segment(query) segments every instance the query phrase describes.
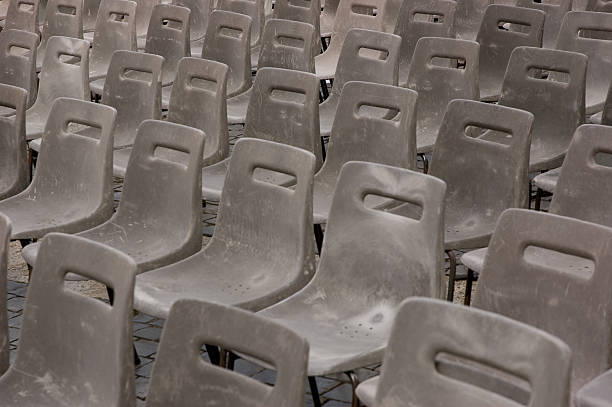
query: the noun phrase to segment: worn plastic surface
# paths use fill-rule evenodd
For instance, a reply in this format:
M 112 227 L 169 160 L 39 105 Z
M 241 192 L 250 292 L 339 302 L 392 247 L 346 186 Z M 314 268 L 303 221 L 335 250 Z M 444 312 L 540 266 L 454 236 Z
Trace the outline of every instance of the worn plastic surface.
M 610 335 L 608 315 L 610 315 L 610 274 L 606 268 L 611 259 L 612 229 L 580 220 L 547 213 L 515 209 L 509 209 L 502 215 L 491 240 L 473 305 L 537 327 L 559 337 L 569 345 L 573 353 L 572 389 L 576 390 L 589 380 L 610 368 Z
M 295 2 L 291 0 L 275 0 L 274 4 L 273 15 L 274 19 L 288 20 L 305 23 L 312 25 L 315 37 L 315 43 L 313 43 L 313 55 L 318 55 L 321 51 L 320 23 L 321 7 L 321 0 L 304 0 L 299 2 Z M 265 38 L 262 43 L 265 44 Z
M 333 201 L 318 269 L 312 281 L 303 289 L 291 297 L 261 312 L 263 316 L 281 323 L 307 339 L 310 344 L 308 376 L 316 376 L 346 371 L 380 362 L 390 333 L 392 319 L 400 302 L 407 297 L 415 295 L 433 297 L 440 296 L 442 288 L 443 214 L 445 186 L 443 181 L 427 175 L 384 165 L 352 161 L 343 167 Z M 387 196 L 414 203 L 423 209 L 420 219 L 406 218 L 366 207 L 364 200 L 367 194 Z M 360 237 L 368 234 L 367 242 Z
M 163 317 L 167 316 L 174 302 L 181 299 L 199 299 L 257 311 L 276 303 L 301 289 L 313 276 L 315 269 L 314 240 L 312 236 L 312 187 L 315 157 L 305 150 L 273 142 L 246 138 L 238 141 L 234 149 L 220 206 L 214 234 L 209 243 L 200 252 L 178 263 L 143 274 L 137 280 L 135 295 L 136 308 L 148 314 Z M 295 186 L 291 189 L 271 184 L 264 179 L 255 179 L 255 169 L 281 172 L 295 177 Z
M 417 93 L 408 89 L 389 85 L 351 81 L 344 86 L 327 149 L 327 157 L 320 171 L 316 174 L 313 199 L 314 222 L 318 224 L 326 223 L 332 203 L 332 199 L 342 167 L 349 161 L 363 161 L 416 170 L 416 121 Z M 377 207 L 386 204 L 386 199 L 372 203 Z
M 39 18 L 40 0 L 9 0 L 6 18 L 4 24 L 4 30 L 13 29 L 21 30 L 36 34 L 38 37 L 39 31 Z
M 487 6 L 495 2 L 492 0 L 456 0 L 457 2 L 454 25 L 457 38 L 467 40 L 473 41 L 475 40 L 481 24 Z
M 190 40 L 192 42 L 198 42 L 204 38 L 206 31 L 210 14 L 213 7 L 213 0 L 176 0 L 171 4 L 189 8 L 190 12 L 189 18 Z
M 308 356 L 308 343 L 287 328 L 254 314 L 231 307 L 191 300 L 180 300 L 175 304 L 165 325 L 154 367 L 146 407 L 166 407 L 172 405 L 192 405 L 201 404 L 220 407 L 234 407 L 246 404 L 255 407 L 268 407 L 272 406 L 303 407 Z M 219 368 L 203 361 L 196 346 L 204 343 L 219 345 L 224 348 L 251 355 L 260 360 L 264 360 L 276 367 L 275 386 L 270 386 L 253 380 L 239 373 Z
M 612 370 L 610 370 L 591 381 L 577 392 L 574 398 L 574 403 L 576 407 L 608 407 L 612 406 Z
M 423 153 L 432 151 L 448 104 L 452 99 L 462 99 L 479 100 L 479 84 L 478 80 L 479 64 L 479 46 L 477 42 L 445 38 L 433 38 L 427 37 L 418 40 L 410 66 L 407 87 L 416 91 L 419 95 L 417 113 L 417 152 Z M 458 60 L 464 61 L 463 67 L 456 66 Z
M 276 68 L 262 68 L 258 70 L 249 106 L 244 131 L 244 137 L 263 139 L 302 148 L 314 154 L 317 159 L 315 169 L 320 168 L 322 161 L 321 141 L 319 133 L 318 113 L 319 83 L 314 74 L 305 72 Z M 203 169 L 203 198 L 207 200 L 219 201 L 231 157 L 216 164 Z M 268 182 L 286 186 L 292 182 L 292 177 L 278 173 L 267 174 Z
M 10 117 L 0 117 L 0 199 L 4 199 L 16 194 L 25 189 L 29 181 L 29 168 L 26 150 L 25 131 L 25 109 L 27 94 L 24 89 L 8 85 L 0 85 L 0 108 L 14 109 L 14 115 Z
M 43 63 L 48 40 L 54 36 L 61 36 L 83 39 L 83 1 L 77 0 L 49 0 L 46 7 L 45 19 L 42 30 L 40 43 L 37 52 L 37 70 L 40 71 Z
M 26 112 L 26 138 L 30 140 L 41 137 L 47 121 L 54 101 L 60 97 L 64 97 L 89 101 L 89 84 L 88 80 L 89 66 L 89 43 L 82 39 L 55 36 L 50 38 L 47 43 L 44 62 L 40 75 L 38 94 L 36 101 Z
M 541 47 L 545 14 L 540 10 L 503 5 L 490 5 L 485 12 L 482 23 L 476 41 L 480 44 L 479 73 L 480 96 L 482 100 L 491 101 L 497 100 L 500 94 L 504 77 L 512 51 L 517 47 L 524 46 Z
M 9 368 L 9 336 L 7 306 L 7 274 L 9 247 L 11 228 L 10 220 L 4 215 L 0 214 L 0 305 L 0 335 L 0 376 Z
M 398 85 L 398 70 L 399 52 L 401 44 L 401 37 L 392 34 L 360 29 L 351 29 L 347 35 L 340 56 L 332 90 L 328 98 L 319 107 L 320 121 L 320 132 L 322 137 L 330 135 L 343 87 L 348 81 L 362 81 L 394 85 Z M 377 58 L 380 56 L 387 56 L 383 59 Z M 363 49 L 363 54 L 359 51 Z
M 36 51 L 38 43 L 38 35 L 30 32 L 12 29 L 3 29 L 0 38 L 0 83 L 15 86 L 25 89 L 28 93 L 26 108 L 30 106 L 36 101 L 37 90 L 36 61 Z M 25 54 L 22 50 L 28 50 Z M 1 113 L 7 113 L 3 109 Z
M 572 0 L 560 0 L 553 2 L 544 2 L 533 0 L 517 0 L 516 5 L 519 7 L 534 8 L 544 11 L 546 15 L 544 26 L 542 45 L 545 48 L 555 48 L 557 41 L 563 18 L 567 12 L 571 11 L 572 5 Z
M 135 22 L 136 36 L 141 38 L 147 35 L 149 26 L 153 12 L 154 8 L 158 5 L 162 3 L 161 0 L 134 0 L 137 5 L 135 18 Z
M 217 9 L 238 13 L 251 17 L 250 44 L 251 48 L 259 46 L 262 39 L 264 26 L 265 22 L 264 17 L 264 0 L 217 0 Z
M 34 269 L 30 283 L 24 312 L 18 351 L 14 362 L 5 375 L 0 378 L 0 404 L 7 406 L 61 406 L 74 405 L 135 407 L 134 367 L 132 353 L 132 296 L 136 266 L 130 258 L 117 250 L 79 237 L 52 233 L 42 241 L 40 260 Z M 64 279 L 67 272 L 74 272 L 112 287 L 115 299 L 111 305 L 64 288 Z

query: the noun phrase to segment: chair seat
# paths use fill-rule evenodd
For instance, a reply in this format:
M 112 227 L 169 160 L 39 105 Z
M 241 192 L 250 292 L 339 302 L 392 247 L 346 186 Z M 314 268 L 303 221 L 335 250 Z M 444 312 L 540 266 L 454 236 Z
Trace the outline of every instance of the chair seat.
M 105 78 L 104 77 L 92 81 L 91 80 L 89 84 L 91 92 L 96 95 L 102 95 L 104 87 L 105 82 Z
M 28 265 L 34 267 L 35 263 L 42 240 L 38 241 L 25 246 L 22 250 L 22 256 Z M 89 278 L 73 273 L 67 273 L 64 280 L 71 281 L 88 281 Z
M 322 38 L 326 38 L 330 37 L 332 33 L 335 20 L 335 15 L 331 15 L 326 13 L 322 13 L 320 16 L 320 34 Z
M 466 222 L 462 222 L 459 224 L 447 220 L 445 228 L 445 250 L 466 249 L 470 249 L 482 247 L 487 245 L 496 226 L 495 218 L 490 221 L 485 220 L 481 221 L 478 220 Z M 470 222 L 475 222 L 471 225 L 469 225 Z
M 373 407 L 374 405 L 376 393 L 380 379 L 380 375 L 366 380 L 359 385 L 356 390 L 356 394 L 362 404 L 368 407 Z
M 257 45 L 253 47 L 252 47 L 250 53 L 251 51 L 251 68 L 253 71 L 257 70 L 258 66 L 259 56 L 261 49 L 261 45 Z
M 339 50 L 333 50 L 329 48 L 327 51 L 315 57 L 315 71 L 318 79 L 322 80 L 326 79 L 330 79 L 334 78 L 339 59 L 340 54 Z
M 427 120 L 427 122 L 422 124 L 418 126 L 417 131 L 417 153 L 428 153 L 432 152 L 437 139 L 439 130 L 440 122 L 436 120 Z
M 585 114 L 590 115 L 602 111 L 607 93 L 607 89 L 591 88 L 593 87 L 588 86 L 588 80 L 585 98 Z
M 469 269 L 477 273 L 481 273 L 483 269 L 484 261 L 487 251 L 487 247 L 467 252 L 461 256 L 460 261 L 463 264 Z
M 313 224 L 323 224 L 327 223 L 331 206 L 332 199 L 335 187 L 335 183 L 327 182 L 318 182 L 315 178 L 315 182 L 313 192 Z
M 161 100 L 162 109 L 164 110 L 168 110 L 169 108 L 169 103 L 172 90 L 172 85 L 167 85 L 169 86 L 164 86 L 162 87 Z
M 612 406 L 612 370 L 610 370 L 588 383 L 578 391 L 575 397 L 575 405 L 578 407 L 608 407 Z
M 320 136 L 330 136 L 332 128 L 336 113 L 338 109 L 338 102 L 339 98 L 334 95 L 330 95 L 330 96 L 327 100 L 320 104 L 319 110 Z
M 30 141 L 31 140 L 42 137 L 44 130 L 48 117 L 48 111 L 43 111 L 31 109 L 26 112 L 26 140 Z
M 42 140 L 42 138 L 38 138 L 33 140 L 28 143 L 28 147 L 32 150 L 38 152 L 40 152 L 40 148 Z
M 230 160 L 230 157 L 213 165 L 203 168 L 202 173 L 202 197 L 204 200 L 215 201 L 220 201 L 222 191 Z
M 228 124 L 240 124 L 245 123 L 247 114 L 248 107 L 253 88 L 251 86 L 247 91 L 235 96 L 228 99 L 227 102 L 227 116 Z
M 132 151 L 132 147 L 130 147 L 118 150 L 115 150 L 113 154 L 113 174 L 115 177 L 124 178 L 127 170 L 127 167 L 130 155 Z
M 561 170 L 559 167 L 554 169 L 538 175 L 533 179 L 533 183 L 539 188 L 547 192 L 553 193 L 555 192 L 557 183 L 560 175 Z

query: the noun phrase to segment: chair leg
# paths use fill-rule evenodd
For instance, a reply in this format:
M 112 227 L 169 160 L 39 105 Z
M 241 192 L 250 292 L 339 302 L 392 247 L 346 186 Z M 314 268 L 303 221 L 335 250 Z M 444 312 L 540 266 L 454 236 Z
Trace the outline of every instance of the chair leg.
M 356 389 L 359 383 L 359 381 L 356 375 L 353 371 L 344 372 L 346 376 L 347 375 L 350 381 L 352 388 L 352 407 L 360 407 L 360 403 L 358 398 L 356 394 Z
M 308 379 L 309 384 L 313 401 L 313 403 L 314 407 L 321 407 L 320 395 L 319 394 L 318 387 L 316 382 L 316 378 L 313 376 L 309 376 Z
M 329 96 L 329 92 L 327 86 L 326 80 L 321 80 L 320 83 L 320 88 L 324 99 L 327 99 Z
M 456 276 L 456 258 L 452 250 L 447 250 L 445 251 L 449 258 L 450 267 L 449 268 L 449 279 L 448 284 L 447 301 L 453 302 L 454 294 L 454 288 Z
M 316 244 L 319 255 L 321 254 L 322 246 L 324 235 L 322 229 L 321 224 L 315 224 L 314 227 L 314 232 Z
M 474 271 L 468 268 L 467 275 L 466 283 L 466 287 L 464 299 L 464 305 L 469 306 L 471 302 L 472 283 L 476 280 L 475 279 Z
M 542 189 L 538 187 L 536 190 L 534 208 L 536 211 L 540 211 L 541 209 L 541 202 L 543 191 Z
M 429 169 L 428 167 L 429 165 L 428 160 L 425 154 L 423 153 L 419 153 L 418 156 L 422 159 L 423 163 L 423 173 L 426 174 L 427 174 Z

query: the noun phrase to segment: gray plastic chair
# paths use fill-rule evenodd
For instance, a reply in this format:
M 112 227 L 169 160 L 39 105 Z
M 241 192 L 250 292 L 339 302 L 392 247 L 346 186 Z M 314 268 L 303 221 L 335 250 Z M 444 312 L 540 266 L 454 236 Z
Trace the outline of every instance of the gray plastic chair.
M 415 0 L 404 2 L 399 12 L 398 22 L 394 33 L 402 38 L 402 44 L 400 49 L 399 66 L 399 82 L 400 86 L 406 86 L 410 64 L 418 40 L 423 37 L 454 37 L 454 25 L 453 27 L 456 6 L 457 2 L 450 0 Z
M 49 39 L 46 47 L 45 58 L 40 75 L 38 94 L 36 101 L 26 112 L 26 136 L 28 141 L 41 137 L 48 119 L 54 101 L 60 97 L 64 97 L 89 101 L 89 84 L 88 80 L 89 66 L 89 43 L 82 39 L 55 36 Z
M 512 53 L 504 81 L 499 104 L 529 111 L 535 116 L 532 132 L 532 141 L 530 157 L 530 172 L 539 171 L 559 167 L 562 162 L 574 132 L 576 128 L 584 122 L 584 102 L 587 62 L 587 56 L 571 52 L 530 47 L 518 47 Z M 486 137 L 493 141 L 503 142 L 503 137 L 499 139 L 500 134 L 490 133 Z M 540 78 L 540 70 L 550 71 L 547 79 Z
M 574 356 L 572 382 L 573 391 L 611 367 L 610 345 L 610 277 L 607 266 L 611 260 L 612 228 L 552 214 L 527 210 L 509 209 L 502 215 L 491 240 L 474 302 L 475 307 L 494 312 L 534 326 L 559 337 L 569 345 Z
M 558 36 L 557 49 L 581 53 L 588 57 L 586 88 L 586 114 L 588 115 L 602 110 L 611 82 L 609 73 L 612 69 L 612 59 L 608 57 L 612 52 L 612 42 L 609 36 L 612 35 L 612 14 L 597 12 L 570 12 L 566 14 Z M 599 38 L 593 36 L 586 38 L 582 35 L 585 30 L 592 30 L 597 32 L 597 37 L 603 34 L 604 38 Z
M 315 176 L 313 200 L 314 215 L 313 220 L 315 224 L 323 224 L 327 222 L 334 192 L 338 182 L 339 175 L 344 164 L 350 161 L 363 161 L 416 170 L 416 137 L 415 133 L 417 101 L 417 93 L 409 89 L 388 85 L 351 81 L 344 86 L 327 150 L 327 157 L 321 169 Z M 377 207 L 389 203 L 385 201 L 373 203 Z M 367 111 L 373 108 L 380 109 L 378 114 Z M 393 111 L 393 117 L 383 114 L 388 111 Z
M 136 30 L 135 19 L 137 3 L 130 0 L 102 0 L 99 8 L 92 45 L 90 60 L 90 68 L 89 79 L 92 81 L 105 77 L 109 68 L 113 53 L 117 50 L 136 50 Z
M 343 88 L 348 81 L 361 81 L 393 85 L 398 85 L 398 70 L 399 52 L 401 44 L 401 37 L 387 33 L 358 29 L 351 29 L 347 35 L 339 60 L 336 75 L 330 95 L 319 107 L 320 121 L 320 136 L 329 136 L 331 132 Z M 386 55 L 386 59 L 380 59 L 368 53 L 361 53 L 360 49 L 367 51 L 379 51 L 382 55 Z
M 281 406 L 286 407 L 303 407 L 308 357 L 308 343 L 294 333 L 280 325 L 254 314 L 236 308 L 190 300 L 181 300 L 176 302 L 165 325 L 154 367 L 146 407 L 165 407 L 175 405 L 198 405 L 205 399 L 207 404 L 223 407 L 234 407 L 246 404 L 253 407 Z M 194 342 L 212 343 L 251 355 L 256 358 L 267 361 L 275 366 L 276 374 L 275 386 L 271 387 L 229 370 L 222 370 L 203 361 L 198 353 L 194 351 Z M 178 382 L 169 381 L 170 376 Z M 247 331 L 252 335 L 244 336 Z
M 501 5 L 490 5 L 485 12 L 482 23 L 476 40 L 480 45 L 479 69 L 480 100 L 491 101 L 496 101 L 500 95 L 504 77 L 512 51 L 517 47 L 524 46 L 541 47 L 542 43 L 543 27 L 546 14 L 540 10 Z
M 144 46 L 143 40 L 147 37 L 149 26 L 154 8 L 158 5 L 162 3 L 161 0 L 134 0 L 137 4 L 135 19 L 135 26 L 137 42 Z M 142 46 L 138 46 L 139 49 L 145 48 Z
M 485 11 L 489 5 L 493 4 L 494 0 L 456 0 L 457 4 L 455 16 L 454 28 L 456 36 L 459 39 L 473 41 L 476 39 Z
M 543 34 L 542 45 L 545 48 L 555 48 L 563 19 L 567 12 L 571 11 L 572 5 L 572 0 L 564 0 L 541 2 L 534 0 L 517 0 L 516 6 L 537 9 L 544 11 L 546 15 Z
M 318 79 L 327 79 L 334 78 L 345 41 L 350 30 L 355 28 L 376 31 L 384 31 L 384 22 L 386 11 L 386 6 L 389 0 L 342 0 L 339 5 L 329 45 L 326 50 L 315 58 L 315 66 Z M 376 10 L 376 14 L 372 16 L 372 10 Z
M 313 45 L 317 41 L 313 27 L 309 24 L 286 20 L 270 19 L 266 24 L 259 60 L 259 69 L 270 67 L 281 68 L 314 73 L 314 60 Z M 228 123 L 232 124 L 245 123 L 250 99 L 253 92 L 252 86 L 246 91 L 227 100 Z
M 11 29 L 4 29 L 0 37 L 0 84 L 11 85 L 25 89 L 28 93 L 26 108 L 32 105 L 36 99 L 37 91 L 36 62 L 36 50 L 38 43 L 38 37 L 36 34 L 24 31 Z M 3 109 L 0 114 L 5 114 L 8 112 Z
M 188 8 L 190 9 L 189 20 L 189 27 L 190 31 L 189 38 L 192 43 L 201 43 L 201 41 L 205 36 L 210 15 L 213 9 L 212 0 L 174 0 L 172 4 Z M 201 53 L 201 49 L 199 54 Z
M 112 170 L 112 132 L 114 127 L 116 111 L 108 106 L 66 98 L 59 98 L 53 104 L 43 136 L 36 171 L 30 184 L 24 191 L 0 202 L 0 211 L 10 218 L 13 226 L 11 239 L 37 239 L 50 232 L 76 233 L 99 224 L 109 218 L 113 209 Z M 75 133 L 68 124 L 77 123 L 98 128 L 97 138 Z M 76 156 L 84 159 L 75 160 Z
M 229 11 L 242 14 L 251 17 L 251 23 L 250 46 L 251 47 L 250 56 L 250 65 L 251 69 L 255 69 L 258 65 L 258 58 L 263 35 L 265 21 L 264 10 L 264 0 L 217 0 L 217 9 Z
M 224 63 L 228 66 L 227 97 L 231 97 L 242 93 L 248 90 L 252 84 L 250 57 L 251 17 L 242 14 L 221 10 L 216 10 L 211 13 L 202 51 L 202 58 Z
M 79 0 L 49 0 L 46 9 L 45 19 L 41 34 L 41 40 L 37 52 L 37 63 L 36 67 L 38 72 L 42 67 L 43 63 L 48 41 L 52 36 L 61 36 L 83 39 L 83 1 Z
M 90 32 L 94 31 L 100 4 L 103 0 L 84 0 L 83 11 L 83 32 Z
M 332 33 L 335 21 L 335 19 L 340 0 L 324 0 L 323 5 L 320 16 L 320 31 L 321 37 L 326 38 L 330 37 Z
M 263 309 L 284 299 L 298 291 L 313 277 L 315 269 L 314 242 L 312 238 L 312 183 L 315 161 L 313 154 L 302 149 L 268 141 L 247 138 L 237 142 L 230 165 L 213 237 L 206 246 L 196 254 L 175 264 L 145 273 L 137 279 L 135 294 L 136 309 L 165 318 L 176 301 L 183 299 L 199 299 L 255 311 Z M 295 177 L 295 187 L 288 189 L 255 178 L 255 169 L 279 172 Z
M 3 21 L 5 20 L 8 12 L 8 8 L 10 0 L 0 0 L 0 20 Z
M 445 187 L 444 182 L 436 178 L 409 170 L 372 163 L 350 162 L 343 167 L 334 196 L 318 268 L 312 281 L 303 289 L 286 300 L 261 311 L 262 316 L 281 323 L 307 339 L 310 344 L 308 372 L 316 406 L 318 401 L 314 377 L 347 371 L 381 362 L 388 339 L 393 318 L 401 301 L 410 296 L 439 297 L 442 291 L 443 214 Z M 419 218 L 408 218 L 369 208 L 364 201 L 367 195 L 373 194 L 409 202 L 423 209 Z
M 115 249 L 78 237 L 53 233 L 43 239 L 40 260 L 36 266 L 29 286 L 16 358 L 6 374 L 0 377 L 0 404 L 8 406 L 98 406 L 130 407 L 135 405 L 134 365 L 132 361 L 132 314 L 133 290 L 136 267 L 132 259 Z M 74 272 L 112 287 L 115 297 L 111 305 L 65 288 L 64 282 L 67 272 Z
M 610 370 L 589 382 L 575 394 L 574 401 L 575 407 L 608 407 L 612 406 L 612 394 L 610 390 L 612 387 L 612 370 Z
M 25 125 L 25 109 L 27 92 L 21 88 L 0 84 L 0 108 L 14 109 L 14 115 L 10 117 L 4 117 L 0 116 L 0 195 L 0 199 L 4 199 L 16 194 L 25 189 L 29 181 L 29 168 L 26 150 Z
M 479 100 L 479 84 L 478 80 L 479 64 L 479 46 L 477 42 L 445 38 L 434 38 L 426 37 L 418 40 L 410 66 L 407 87 L 418 92 L 419 97 L 417 111 L 417 153 L 427 153 L 433 150 L 447 105 L 452 99 L 460 99 Z M 457 66 L 457 60 L 465 61 L 462 67 Z
M 313 153 L 316 158 L 315 170 L 319 169 L 322 162 L 322 150 L 319 132 L 318 113 L 319 83 L 314 74 L 298 71 L 275 68 L 262 68 L 258 70 L 249 106 L 244 131 L 244 137 L 267 140 L 294 146 Z M 203 169 L 203 198 L 207 200 L 216 201 L 220 200 L 231 157 L 216 164 Z M 267 176 L 267 182 L 285 186 L 292 183 L 294 178 L 277 173 Z
M 25 31 L 39 35 L 39 16 L 40 0 L 9 0 L 8 8 L 3 30 L 16 29 Z
M 296 2 L 295 0 L 275 0 L 272 19 L 290 20 L 309 24 L 313 26 L 313 29 L 316 40 L 313 46 L 313 55 L 317 55 L 321 52 L 322 42 L 321 44 L 320 28 L 321 0 L 304 0 Z M 265 44 L 266 39 L 264 38 L 262 43 Z
M 8 319 L 6 306 L 7 302 L 7 274 L 8 264 L 9 246 L 11 230 L 10 220 L 5 216 L 0 213 L 0 305 L 0 376 L 9 368 L 9 340 Z
M 496 314 L 432 299 L 420 298 L 409 298 L 402 303 L 395 318 L 380 376 L 369 380 L 358 387 L 357 393 L 369 406 L 386 407 L 449 405 L 460 407 L 487 406 L 510 407 L 519 405 L 514 401 L 507 399 L 500 388 L 488 388 L 486 380 L 471 383 L 470 377 L 452 376 L 443 370 L 442 352 L 448 358 L 460 356 L 462 360 L 455 362 L 485 375 L 499 374 L 527 381 L 530 386 L 528 406 L 569 406 L 569 382 L 571 374 L 571 351 L 567 345 L 557 338 L 533 327 Z M 373 381 L 376 394 L 363 394 L 363 389 L 371 386 Z

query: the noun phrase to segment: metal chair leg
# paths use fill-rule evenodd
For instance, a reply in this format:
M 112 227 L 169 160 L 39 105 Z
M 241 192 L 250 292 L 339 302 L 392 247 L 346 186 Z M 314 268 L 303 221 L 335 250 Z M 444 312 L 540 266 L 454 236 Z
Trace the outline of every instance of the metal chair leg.
M 317 248 L 319 255 L 321 254 L 322 246 L 324 235 L 322 229 L 321 224 L 315 224 L 314 227 L 314 232 L 316 243 Z
M 447 301 L 453 302 L 454 294 L 454 287 L 456 276 L 456 258 L 452 250 L 447 250 L 445 251 L 449 258 L 450 267 L 449 270 L 449 279 L 448 284 Z
M 540 211 L 541 209 L 541 202 L 543 191 L 542 189 L 538 187 L 536 190 L 534 208 L 536 211 Z
M 473 282 L 475 279 L 474 271 L 468 268 L 467 274 L 466 287 L 464 299 L 464 305 L 469 306 L 471 302 L 471 294 L 472 290 Z
M 418 156 L 422 159 L 423 163 L 423 173 L 426 174 L 428 173 L 429 169 L 429 165 L 428 160 L 425 154 L 423 153 L 418 153 Z
M 360 403 L 358 398 L 356 394 L 356 389 L 359 383 L 359 381 L 357 377 L 353 371 L 349 371 L 344 373 L 347 375 L 350 381 L 352 388 L 352 407 L 360 407 Z
M 321 402 L 317 384 L 316 382 L 316 378 L 313 376 L 309 376 L 308 379 L 309 384 L 313 401 L 313 403 L 314 407 L 321 407 Z

